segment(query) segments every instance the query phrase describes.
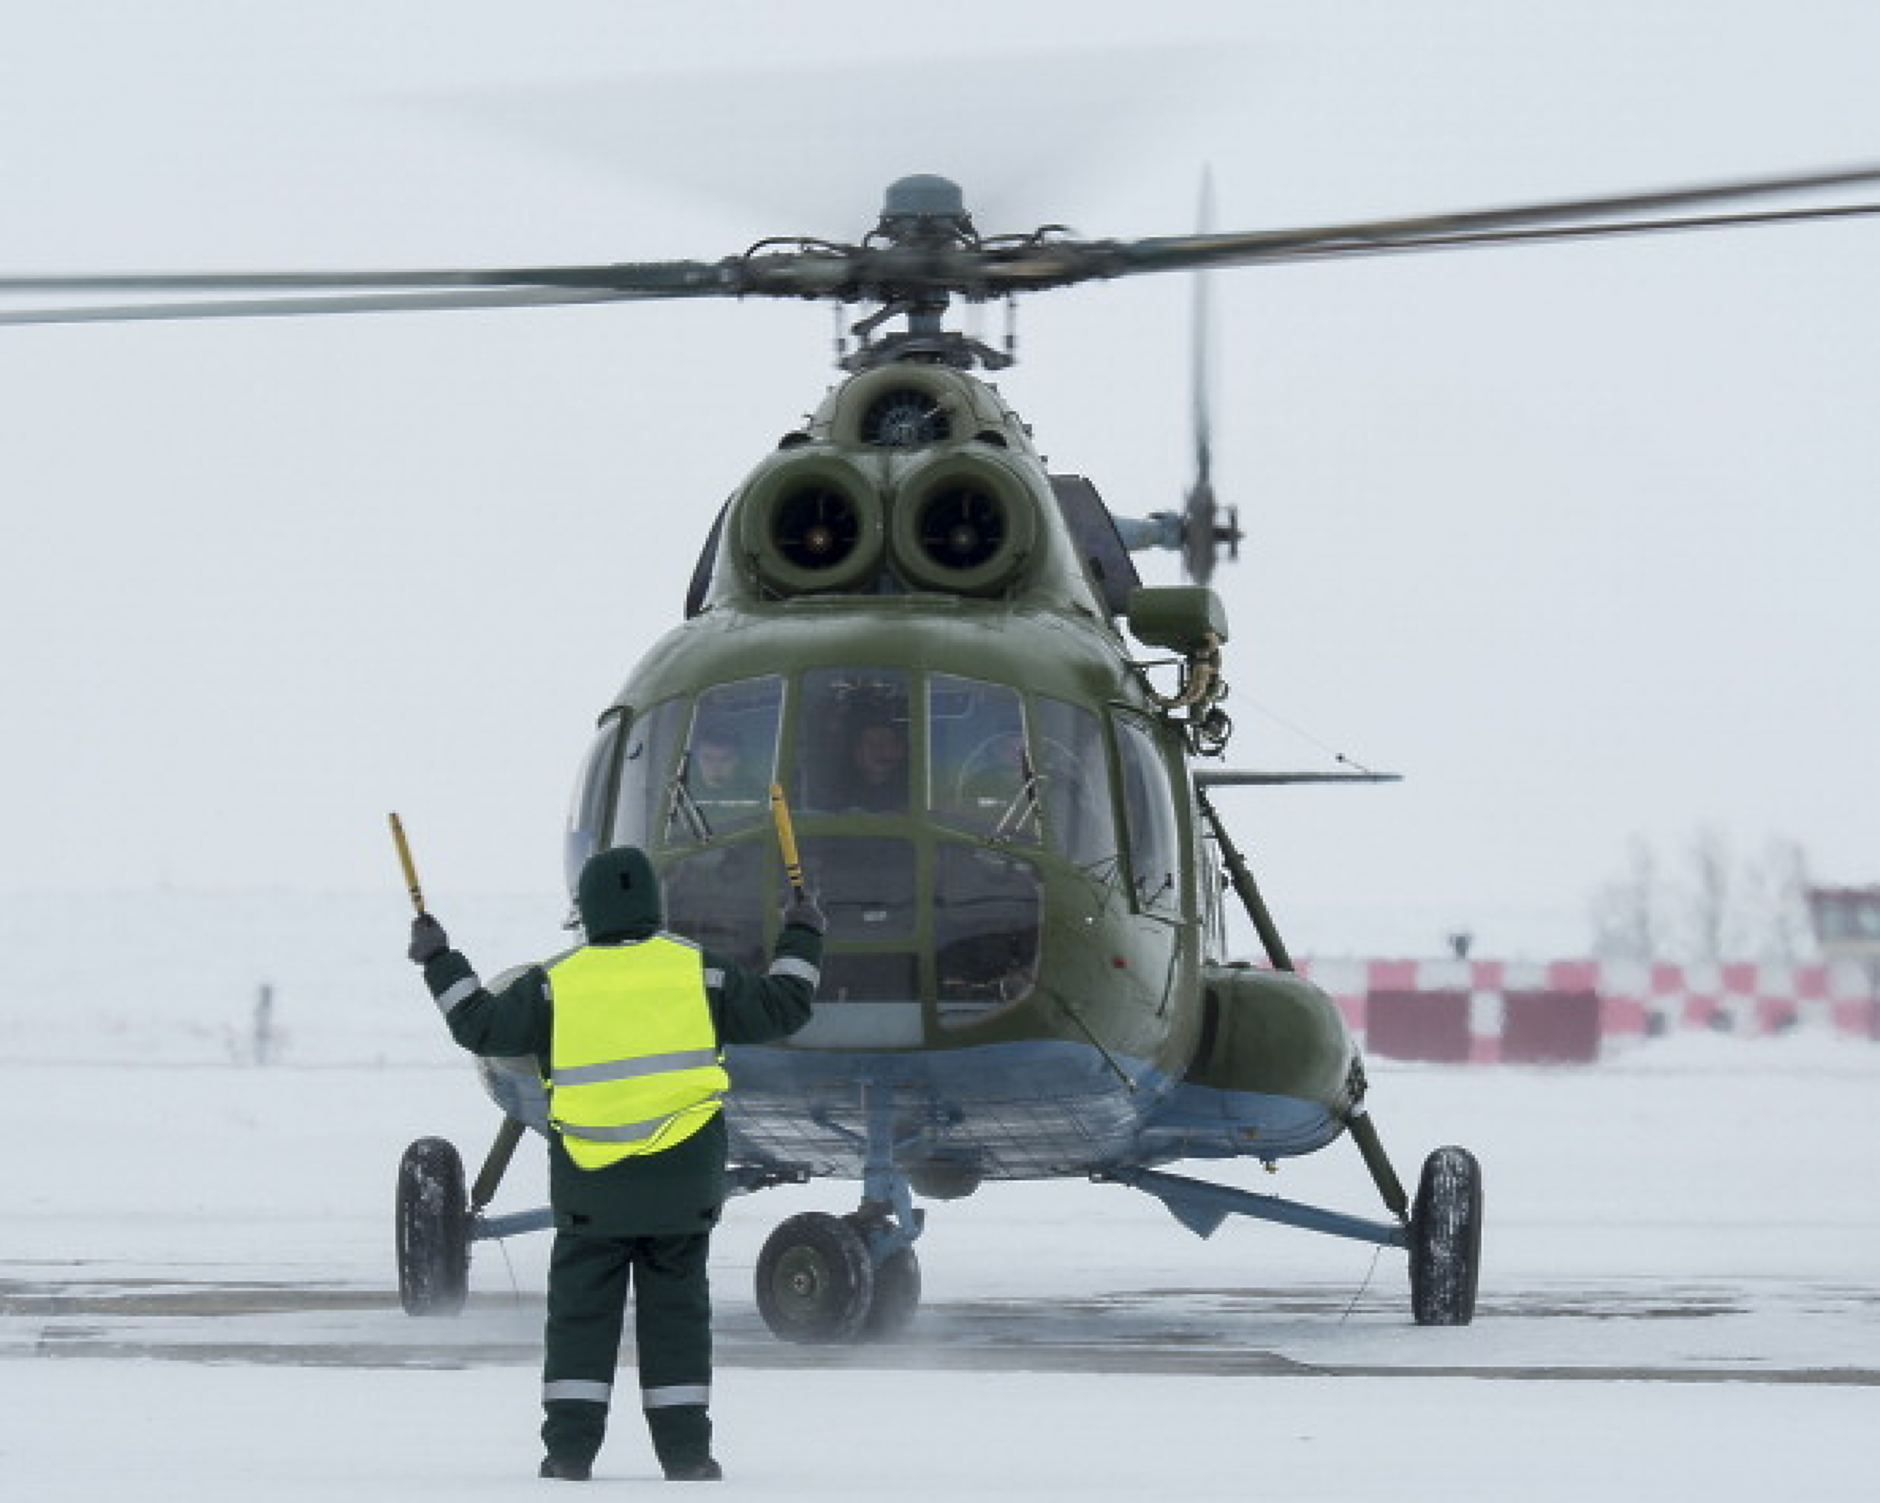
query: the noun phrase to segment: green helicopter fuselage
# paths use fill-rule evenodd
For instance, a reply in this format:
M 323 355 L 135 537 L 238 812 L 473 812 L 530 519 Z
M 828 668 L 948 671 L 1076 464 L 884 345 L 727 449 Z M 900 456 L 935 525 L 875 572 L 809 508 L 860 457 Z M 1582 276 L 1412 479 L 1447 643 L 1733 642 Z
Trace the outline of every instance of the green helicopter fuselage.
M 946 367 L 890 366 L 848 380 L 731 497 L 702 559 L 687 619 L 651 649 L 608 710 L 578 787 L 567 845 L 570 871 L 601 845 L 641 844 L 661 868 L 672 930 L 761 967 L 785 886 L 769 797 L 781 787 L 793 816 L 807 879 L 831 923 L 814 1021 L 784 1046 L 733 1050 L 729 1117 L 738 1161 L 823 1174 L 860 1174 L 864 1142 L 887 1131 L 917 1186 L 1109 1170 L 1181 1157 L 1307 1153 L 1335 1136 L 1356 1092 L 1353 1049 L 1334 1005 L 1307 982 L 1282 971 L 1226 964 L 1221 888 L 1190 774 L 1192 724 L 1152 684 L 1116 621 L 1190 657 L 1226 632 L 1211 591 L 1138 589 L 1106 512 L 1078 506 L 1037 457 L 1022 423 L 987 384 Z

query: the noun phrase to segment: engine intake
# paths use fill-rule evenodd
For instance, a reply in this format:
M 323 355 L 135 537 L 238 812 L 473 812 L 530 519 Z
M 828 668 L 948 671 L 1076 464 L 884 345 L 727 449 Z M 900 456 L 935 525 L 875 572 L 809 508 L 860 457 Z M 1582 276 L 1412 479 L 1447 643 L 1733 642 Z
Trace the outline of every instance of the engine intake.
M 962 453 L 938 458 L 907 479 L 896 499 L 890 524 L 890 544 L 895 565 L 912 584 L 925 589 L 975 595 L 996 593 L 1011 581 L 1037 544 L 1036 503 L 1021 481 L 993 459 Z
M 885 532 L 881 505 L 872 485 L 842 461 L 823 455 L 807 455 L 783 461 L 753 484 L 740 511 L 740 542 L 764 583 L 784 595 L 845 590 L 873 581 L 879 569 Z

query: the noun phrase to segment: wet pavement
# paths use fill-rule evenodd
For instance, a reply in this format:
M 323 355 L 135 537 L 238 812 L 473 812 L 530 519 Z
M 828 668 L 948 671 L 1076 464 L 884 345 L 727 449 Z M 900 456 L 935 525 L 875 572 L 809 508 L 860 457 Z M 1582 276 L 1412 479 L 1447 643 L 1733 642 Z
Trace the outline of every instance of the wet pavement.
M 1644 1282 L 1483 1292 L 1474 1326 L 1420 1331 L 1392 1295 L 1315 1287 L 1149 1288 L 1054 1300 L 998 1298 L 930 1301 L 903 1339 L 843 1348 L 789 1345 L 773 1339 L 746 1298 L 720 1297 L 715 1351 L 722 1368 L 1073 1372 L 1164 1375 L 1418 1377 L 1880 1386 L 1880 1289 L 1749 1281 L 1668 1288 Z M 228 1364 L 445 1368 L 536 1364 L 542 1308 L 540 1294 L 478 1294 L 459 1317 L 407 1318 L 393 1289 L 200 1278 L 96 1277 L 65 1266 L 38 1276 L 16 1264 L 0 1281 L 0 1357 L 156 1359 Z

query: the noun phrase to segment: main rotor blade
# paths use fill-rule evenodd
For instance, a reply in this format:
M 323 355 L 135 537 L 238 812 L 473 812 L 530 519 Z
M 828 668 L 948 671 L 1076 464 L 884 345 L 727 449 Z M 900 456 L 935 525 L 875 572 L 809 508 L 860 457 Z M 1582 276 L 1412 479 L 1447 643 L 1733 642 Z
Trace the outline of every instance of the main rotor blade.
M 329 291 L 419 289 L 454 287 L 513 288 L 589 288 L 671 295 L 701 290 L 719 292 L 726 264 L 680 261 L 511 268 L 470 268 L 324 272 L 259 272 L 20 275 L 0 276 L 0 295 L 146 293 L 194 293 L 252 291 Z
M 233 273 L 0 277 L 0 298 L 35 300 L 59 295 L 101 298 L 150 294 L 148 302 L 27 307 L 0 313 L 0 324 L 165 320 L 534 306 L 640 299 L 765 296 L 876 303 L 901 311 L 930 304 L 936 294 L 983 299 L 1130 275 L 1465 247 L 1823 220 L 1880 214 L 1880 203 L 1648 219 L 1621 217 L 1669 208 L 1880 183 L 1880 166 L 1829 173 L 1303 229 L 1102 241 L 1056 238 L 1044 231 L 970 247 L 907 242 L 857 247 L 810 241 L 764 242 L 745 254 L 711 262 L 687 261 L 558 267 L 319 273 Z M 298 296 L 208 297 L 212 293 L 303 294 Z
M 1675 233 L 1880 216 L 1880 203 L 1802 209 L 1629 221 L 1620 223 L 1486 231 L 1454 235 L 1393 237 L 1357 245 L 1324 245 L 1260 259 L 1275 264 L 1400 252 L 1555 242 L 1656 233 Z
M 1152 238 L 1116 244 L 1117 275 L 1285 260 L 1333 251 L 1355 256 L 1376 249 L 1434 248 L 1451 240 L 1467 245 L 1486 232 L 1563 227 L 1590 236 L 1600 226 L 1574 221 L 1621 221 L 1604 227 L 1606 233 L 1627 233 L 1622 216 L 1771 196 L 1880 184 L 1880 165 L 1842 171 L 1619 195 L 1278 231 Z M 1875 210 L 1868 206 L 1823 206 L 1770 213 L 1708 216 L 1688 226 L 1692 228 L 1834 217 Z M 1654 227 L 1664 229 L 1684 227 L 1674 221 L 1659 220 Z
M 326 297 L 264 298 L 59 307 L 0 312 L 0 325 L 64 324 L 94 322 L 167 321 L 379 312 L 456 310 L 571 305 L 642 299 L 663 294 L 571 289 L 501 289 L 482 292 L 392 293 L 337 295 Z
M 748 253 L 714 262 L 685 261 L 552 267 L 354 272 L 44 275 L 0 277 L 0 299 L 151 293 L 150 302 L 29 307 L 0 313 L 0 324 L 161 320 L 557 305 L 605 301 L 758 296 L 861 300 L 883 285 L 894 289 L 948 287 L 976 278 L 979 267 L 972 253 L 953 253 L 936 266 L 933 258 L 810 244 L 785 252 Z M 154 294 L 295 292 L 308 296 L 162 299 Z

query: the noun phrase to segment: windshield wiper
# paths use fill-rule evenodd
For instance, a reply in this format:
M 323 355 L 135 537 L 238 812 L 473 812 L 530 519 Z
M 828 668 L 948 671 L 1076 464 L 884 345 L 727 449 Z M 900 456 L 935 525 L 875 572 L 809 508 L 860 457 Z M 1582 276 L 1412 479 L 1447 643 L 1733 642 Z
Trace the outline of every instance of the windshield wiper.
M 1041 835 L 1040 804 L 1037 773 L 1027 747 L 1020 745 L 1019 760 L 1022 777 L 1021 786 L 996 825 L 990 838 L 995 842 L 1009 838 L 1027 818 Z M 1026 812 L 1021 816 L 1021 806 Z
M 706 843 L 712 839 L 712 830 L 704 812 L 690 791 L 687 782 L 691 753 L 689 748 L 682 756 L 670 787 L 665 829 L 668 836 L 676 819 L 683 817 L 695 841 Z

